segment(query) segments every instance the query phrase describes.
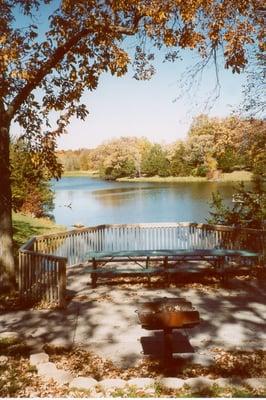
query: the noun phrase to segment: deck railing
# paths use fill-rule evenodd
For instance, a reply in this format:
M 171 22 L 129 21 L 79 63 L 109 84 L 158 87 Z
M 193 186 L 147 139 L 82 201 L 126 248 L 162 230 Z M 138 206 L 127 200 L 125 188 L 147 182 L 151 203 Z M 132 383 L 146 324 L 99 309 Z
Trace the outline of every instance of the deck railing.
M 66 282 L 66 265 L 71 266 L 85 262 L 90 251 L 113 251 L 171 249 L 210 249 L 214 248 L 233 249 L 245 249 L 261 253 L 261 260 L 265 259 L 266 248 L 265 244 L 266 238 L 266 231 L 244 228 L 235 228 L 227 226 L 190 223 L 156 223 L 128 224 L 102 225 L 35 237 L 25 244 L 19 251 L 19 281 L 20 293 L 25 299 L 29 298 L 42 299 L 48 301 L 56 301 L 62 304 Z
M 57 303 L 60 307 L 64 304 L 66 285 L 66 268 L 67 258 L 53 255 L 36 251 L 37 237 L 34 237 L 19 249 L 19 272 L 18 281 L 21 300 L 29 303 L 42 301 L 52 303 L 52 302 Z

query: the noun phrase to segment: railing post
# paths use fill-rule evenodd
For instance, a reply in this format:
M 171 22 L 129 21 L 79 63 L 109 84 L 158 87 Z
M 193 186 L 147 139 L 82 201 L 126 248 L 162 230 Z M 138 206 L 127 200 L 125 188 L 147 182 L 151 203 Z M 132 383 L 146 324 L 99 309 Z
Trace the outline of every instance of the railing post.
M 23 258 L 24 254 L 19 250 L 19 283 L 18 281 L 19 287 L 19 295 L 21 300 L 23 300 Z
M 66 285 L 66 263 L 64 260 L 60 260 L 58 264 L 59 268 L 58 269 L 58 303 L 60 307 L 63 307 L 65 303 Z

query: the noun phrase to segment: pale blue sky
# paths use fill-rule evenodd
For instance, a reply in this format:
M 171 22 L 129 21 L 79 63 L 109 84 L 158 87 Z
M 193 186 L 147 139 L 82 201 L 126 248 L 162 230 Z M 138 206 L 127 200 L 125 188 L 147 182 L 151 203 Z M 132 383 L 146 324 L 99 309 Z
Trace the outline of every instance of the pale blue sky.
M 208 98 L 208 94 L 215 86 L 215 76 L 214 71 L 205 71 L 199 90 L 194 90 L 177 101 L 174 101 L 180 92 L 180 77 L 186 66 L 192 63 L 192 59 L 186 54 L 185 60 L 174 63 L 158 63 L 157 68 L 157 74 L 149 81 L 137 81 L 132 78 L 132 72 L 121 78 L 113 77 L 109 75 L 102 76 L 100 83 L 96 91 L 85 96 L 83 100 L 88 106 L 90 113 L 85 122 L 74 119 L 68 128 L 68 134 L 61 137 L 58 141 L 58 148 L 63 149 L 89 147 L 93 147 L 106 140 L 121 136 L 145 136 L 152 141 L 169 143 L 185 137 L 193 116 L 199 114 L 203 108 L 202 103 Z M 221 89 L 219 98 L 214 102 L 213 107 L 210 111 L 210 115 L 217 116 L 225 116 L 230 114 L 232 107 L 239 103 L 241 96 L 241 85 L 245 77 L 234 75 L 229 71 L 225 71 L 221 67 L 220 74 Z

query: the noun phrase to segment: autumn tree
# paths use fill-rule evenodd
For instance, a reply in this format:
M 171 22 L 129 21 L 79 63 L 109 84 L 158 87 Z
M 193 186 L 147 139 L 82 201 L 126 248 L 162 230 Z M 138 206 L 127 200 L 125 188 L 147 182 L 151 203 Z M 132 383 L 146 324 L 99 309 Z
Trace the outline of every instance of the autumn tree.
M 169 150 L 170 160 L 170 167 L 171 175 L 174 176 L 183 176 L 190 175 L 192 170 L 192 168 L 186 161 L 186 151 L 187 153 L 186 143 L 181 141 L 177 141 Z
M 233 72 L 240 72 L 247 64 L 247 52 L 249 45 L 258 46 L 262 40 L 263 20 L 256 11 L 262 6 L 261 0 L 244 1 L 212 0 L 192 0 L 188 2 L 172 0 L 76 0 L 61 0 L 58 9 L 54 10 L 55 2 L 48 0 L 1 0 L 0 5 L 0 178 L 0 261 L 3 280 L 8 286 L 14 286 L 15 272 L 12 242 L 10 167 L 9 158 L 10 127 L 13 122 L 18 123 L 24 131 L 23 136 L 32 152 L 36 152 L 39 160 L 44 160 L 48 169 L 56 176 L 60 175 L 54 152 L 57 137 L 64 132 L 72 115 L 84 119 L 88 112 L 81 100 L 84 91 L 96 89 L 101 73 L 106 72 L 119 76 L 126 73 L 130 61 L 135 69 L 135 78 L 148 80 L 154 71 L 152 65 L 152 46 L 159 49 L 164 45 L 170 48 L 165 57 L 169 60 L 174 60 L 178 54 L 178 49 L 185 48 L 197 50 L 205 64 L 212 58 L 216 60 L 217 51 L 221 49 L 226 68 L 231 68 Z M 50 12 L 49 25 L 44 33 L 36 25 L 38 13 L 45 15 Z M 136 51 L 131 57 L 125 49 L 124 38 L 135 35 Z M 52 127 L 50 116 L 51 111 L 57 112 L 57 125 Z
M 209 168 L 211 157 L 217 162 L 217 168 L 225 172 L 230 172 L 236 169 L 243 169 L 247 168 L 253 170 L 257 160 L 263 159 L 262 153 L 265 152 L 265 146 L 263 143 L 263 132 L 265 132 L 265 123 L 261 120 L 241 118 L 235 115 L 224 118 L 209 117 L 205 115 L 200 115 L 194 118 L 188 133 L 188 140 L 187 144 L 188 148 L 186 160 L 195 168 L 201 167 L 204 163 L 207 166 L 206 173 Z
M 264 229 L 266 216 L 266 193 L 261 182 L 253 182 L 252 190 L 247 190 L 242 182 L 238 187 L 235 188 L 235 202 L 233 203 L 233 207 L 226 205 L 224 200 L 219 192 L 212 193 L 212 201 L 210 205 L 211 209 L 210 214 L 210 218 L 206 221 L 210 224 L 218 224 L 234 226 L 239 226 L 258 229 Z M 255 247 L 256 243 L 254 243 Z
M 12 206 L 15 211 L 19 211 L 30 214 L 36 217 L 41 217 L 48 216 L 53 209 L 53 193 L 49 185 L 50 175 L 45 168 L 35 168 L 34 160 L 31 154 L 28 150 L 23 141 L 19 140 L 20 141 L 12 141 L 10 149 L 11 175 L 12 197 Z
M 130 137 L 120 137 L 122 138 L 112 140 L 99 147 L 98 152 L 100 149 L 100 154 L 99 171 L 101 176 L 106 179 L 114 180 L 121 177 L 130 176 L 135 176 L 136 174 L 139 162 L 140 156 L 137 146 L 138 138 Z
M 145 155 L 145 157 L 142 161 L 141 169 L 143 174 L 144 174 L 148 176 L 155 176 L 157 175 L 163 177 L 168 176 L 170 171 L 170 163 L 167 157 L 167 153 L 166 150 L 164 150 L 160 144 L 155 143 Z

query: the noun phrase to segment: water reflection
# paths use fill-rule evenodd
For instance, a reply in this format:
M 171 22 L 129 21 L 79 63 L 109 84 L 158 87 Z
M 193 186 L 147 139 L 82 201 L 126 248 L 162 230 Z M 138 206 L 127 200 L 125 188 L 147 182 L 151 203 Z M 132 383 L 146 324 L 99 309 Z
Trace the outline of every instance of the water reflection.
M 57 182 L 53 182 L 53 186 L 55 191 L 55 206 L 54 215 L 57 223 L 70 226 L 76 223 L 81 223 L 85 225 L 89 225 L 111 223 L 120 223 L 178 221 L 187 221 L 204 222 L 210 209 L 209 204 L 211 200 L 211 193 L 217 190 L 226 198 L 228 203 L 231 203 L 232 196 L 235 184 L 221 184 L 213 182 L 172 183 L 167 184 L 110 182 L 84 177 L 66 177 Z M 71 203 L 71 208 L 67 207 Z

